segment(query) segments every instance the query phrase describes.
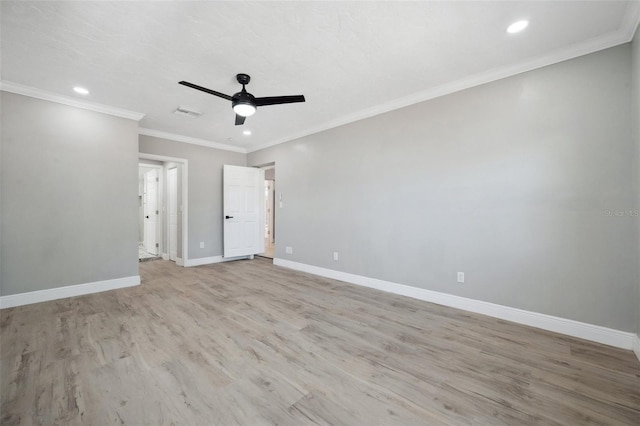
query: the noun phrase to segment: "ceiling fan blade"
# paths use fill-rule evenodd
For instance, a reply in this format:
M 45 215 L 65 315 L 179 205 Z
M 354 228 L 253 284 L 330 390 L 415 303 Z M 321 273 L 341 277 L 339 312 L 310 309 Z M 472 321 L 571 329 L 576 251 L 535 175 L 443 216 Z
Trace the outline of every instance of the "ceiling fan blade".
M 271 105 L 292 103 L 305 102 L 305 97 L 302 95 L 298 95 L 294 96 L 287 96 L 265 97 L 255 98 L 254 101 L 257 106 L 262 106 Z
M 236 114 L 235 123 L 235 125 L 243 125 L 245 121 L 246 117 Z
M 222 93 L 211 90 L 185 81 L 180 81 L 179 84 L 198 90 L 217 96 L 225 99 L 231 101 L 232 97 Z

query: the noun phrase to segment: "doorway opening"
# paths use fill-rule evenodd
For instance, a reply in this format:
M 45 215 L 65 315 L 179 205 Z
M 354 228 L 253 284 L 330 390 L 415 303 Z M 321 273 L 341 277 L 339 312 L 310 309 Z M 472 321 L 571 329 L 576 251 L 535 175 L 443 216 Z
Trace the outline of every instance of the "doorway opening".
M 187 160 L 150 154 L 139 153 L 139 229 L 138 233 L 139 249 L 139 261 L 155 260 L 161 259 L 174 261 L 177 265 L 184 266 L 188 248 L 187 237 Z
M 138 257 L 139 261 L 147 261 L 160 259 L 161 247 L 160 249 L 161 235 L 161 230 L 160 226 L 162 219 L 160 209 L 161 201 L 160 197 L 161 191 L 160 179 L 162 175 L 162 164 L 158 162 L 152 162 L 140 162 L 138 168 L 138 195 L 139 205 L 138 222 L 139 226 L 138 237 Z
M 276 204 L 275 199 L 275 172 L 276 174 L 275 164 L 272 164 L 261 167 L 265 172 L 264 186 L 265 196 L 265 210 L 264 226 L 265 252 L 260 254 L 260 256 L 272 259 L 275 257 L 275 208 Z

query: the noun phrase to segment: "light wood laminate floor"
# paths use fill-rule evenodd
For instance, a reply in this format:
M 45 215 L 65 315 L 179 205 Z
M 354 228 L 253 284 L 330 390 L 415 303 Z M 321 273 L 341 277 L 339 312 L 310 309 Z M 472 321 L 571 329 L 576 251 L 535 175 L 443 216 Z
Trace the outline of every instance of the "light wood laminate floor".
M 140 263 L 142 285 L 137 287 L 1 310 L 1 425 L 111 425 L 467 425 L 640 424 L 640 362 L 629 352 L 466 312 L 276 267 L 264 258 L 190 268 L 178 267 L 168 260 Z

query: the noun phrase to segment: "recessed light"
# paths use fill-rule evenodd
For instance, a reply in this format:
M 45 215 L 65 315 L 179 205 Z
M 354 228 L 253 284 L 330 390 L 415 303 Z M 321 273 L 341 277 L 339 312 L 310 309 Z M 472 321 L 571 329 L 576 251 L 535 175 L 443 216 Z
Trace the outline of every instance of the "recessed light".
M 89 90 L 86 90 L 88 89 L 81 87 L 77 86 L 73 88 L 74 91 L 79 94 L 85 95 L 89 94 Z
M 511 24 L 507 29 L 507 33 L 513 34 L 517 33 L 523 30 L 528 26 L 529 22 L 526 20 L 521 20 Z
M 252 134 L 253 133 L 249 130 L 244 130 L 243 133 L 244 135 L 248 136 Z

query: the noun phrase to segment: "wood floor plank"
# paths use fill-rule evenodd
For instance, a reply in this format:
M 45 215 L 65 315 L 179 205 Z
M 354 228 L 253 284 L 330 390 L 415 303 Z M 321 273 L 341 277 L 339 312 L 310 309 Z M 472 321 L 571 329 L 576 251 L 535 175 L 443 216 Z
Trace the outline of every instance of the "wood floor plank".
M 273 266 L 265 258 L 182 269 L 165 260 L 140 263 L 141 286 L 7 309 L 0 311 L 0 424 L 5 425 L 81 425 L 85 424 L 160 425 L 575 425 L 579 424 L 640 425 L 640 364 L 631 352 L 483 316 Z

